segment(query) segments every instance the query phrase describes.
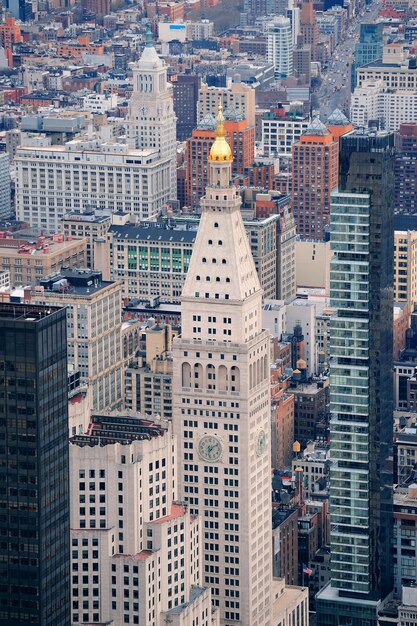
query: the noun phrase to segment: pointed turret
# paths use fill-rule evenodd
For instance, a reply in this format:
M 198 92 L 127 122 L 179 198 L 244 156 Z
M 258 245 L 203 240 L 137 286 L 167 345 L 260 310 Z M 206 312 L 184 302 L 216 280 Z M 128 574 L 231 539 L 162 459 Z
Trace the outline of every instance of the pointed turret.
M 216 519 L 216 541 L 209 543 L 206 525 L 204 550 L 205 562 L 216 562 L 221 575 L 215 579 L 212 592 L 218 603 L 221 624 L 229 623 L 229 600 L 239 588 L 239 626 L 271 626 L 272 542 L 270 515 L 270 427 L 269 332 L 262 330 L 262 293 L 240 209 L 242 199 L 231 179 L 233 156 L 226 137 L 222 107 L 217 114 L 216 135 L 208 157 L 209 179 L 205 195 L 201 200 L 201 218 L 181 298 L 181 335 L 173 343 L 173 423 L 178 442 L 178 478 L 181 497 L 190 503 L 190 512 L 201 514 L 203 520 Z M 238 554 L 239 566 L 232 578 L 224 577 L 231 553 Z M 230 535 L 229 526 L 231 520 L 239 520 L 236 534 Z M 213 497 L 204 495 L 208 490 L 213 484 Z
M 196 297 L 207 302 L 208 306 L 215 308 L 226 300 L 232 304 L 240 303 L 242 308 L 234 309 L 239 318 L 246 306 L 257 311 L 251 331 L 259 328 L 261 321 L 261 304 L 262 292 L 240 210 L 241 198 L 236 188 L 232 183 L 232 169 L 233 155 L 226 138 L 222 106 L 220 104 L 216 122 L 216 138 L 211 148 L 208 161 L 209 167 L 209 183 L 206 190 L 206 194 L 201 200 L 202 214 L 190 264 L 182 294 L 182 301 L 189 300 L 195 303 Z M 188 307 L 183 306 L 183 335 L 191 331 L 192 326 L 191 317 L 187 320 Z M 249 327 L 241 319 L 235 328 L 249 333 Z M 248 338 L 239 335 L 234 338 L 239 341 Z
M 169 192 L 168 199 L 175 199 L 177 195 L 176 182 L 176 118 L 173 106 L 173 95 L 172 86 L 167 80 L 167 68 L 165 63 L 159 56 L 154 46 L 152 32 L 148 30 L 145 37 L 145 45 L 138 62 L 132 65 L 133 81 L 133 89 L 129 104 L 128 114 L 126 120 L 126 132 L 129 143 L 132 147 L 140 149 L 158 149 L 161 159 L 169 158 Z

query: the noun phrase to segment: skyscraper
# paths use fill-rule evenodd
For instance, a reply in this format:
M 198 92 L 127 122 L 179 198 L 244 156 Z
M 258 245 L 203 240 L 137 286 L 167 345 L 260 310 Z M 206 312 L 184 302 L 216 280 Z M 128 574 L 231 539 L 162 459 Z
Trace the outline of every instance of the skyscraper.
M 240 211 L 240 194 L 231 182 L 232 152 L 225 138 L 224 120 L 221 107 L 217 119 L 217 137 L 210 151 L 209 161 L 210 179 L 205 196 L 201 200 L 202 214 L 190 264 L 182 294 L 182 336 L 173 343 L 174 369 L 174 429 L 178 437 L 179 451 L 179 496 L 189 503 L 191 512 L 202 514 L 204 522 L 204 582 L 210 584 L 215 605 L 219 607 L 222 626 L 259 626 L 270 624 L 272 569 L 271 539 L 269 342 L 268 333 L 262 330 L 262 293 Z
M 417 214 L 417 123 L 402 123 L 399 132 L 396 136 L 396 147 L 397 149 L 395 163 L 395 212 L 404 214 L 413 215 Z
M 353 132 L 340 138 L 339 190 L 332 194 L 331 217 L 331 243 L 334 254 L 331 264 L 331 304 L 336 312 L 330 323 L 331 363 L 330 407 L 331 413 L 331 456 L 332 460 L 330 498 L 331 524 L 331 582 L 318 594 L 316 605 L 319 626 L 346 624 L 353 626 L 376 625 L 378 608 L 392 587 L 391 541 L 392 507 L 392 474 L 389 465 L 392 449 L 393 428 L 392 375 L 393 230 L 394 146 L 393 134 L 370 135 Z
M 0 626 L 32 624 L 43 626 L 70 625 L 69 569 L 70 559 L 69 534 L 69 491 L 66 311 L 62 308 L 0 303 L 0 529 Z
M 10 159 L 7 153 L 0 154 L 0 219 L 3 220 L 9 218 L 11 214 L 11 188 L 10 165 Z
M 293 74 L 293 43 L 290 19 L 283 16 L 277 16 L 272 21 L 267 24 L 267 50 L 268 62 L 274 66 L 275 79 L 285 78 Z
M 374 61 L 378 59 L 382 59 L 383 51 L 383 31 L 384 25 L 382 21 L 377 23 L 362 23 L 360 26 L 360 31 L 359 42 L 355 44 L 354 61 L 351 66 L 351 90 L 353 91 L 356 86 L 356 69 Z
M 175 114 L 177 118 L 176 123 L 176 133 L 178 141 L 184 141 L 191 136 L 193 130 L 196 126 L 197 122 L 197 111 L 198 93 L 200 86 L 200 77 L 190 73 L 179 74 L 173 78 L 172 82 Z
M 300 26 L 301 41 L 305 45 L 309 45 L 311 52 L 311 59 L 315 61 L 317 54 L 317 47 L 319 36 L 319 31 L 316 19 L 313 2 L 307 1 L 301 3 Z
M 167 68 L 163 60 L 159 58 L 152 41 L 152 34 L 149 30 L 146 35 L 146 45 L 138 62 L 133 67 L 133 92 L 129 102 L 129 107 L 126 126 L 127 136 L 132 146 L 139 149 L 158 149 L 160 158 L 170 157 L 170 186 L 171 190 L 170 199 L 176 199 L 176 118 L 174 110 L 172 85 L 167 82 Z
M 338 149 L 338 143 L 329 130 L 317 117 L 304 132 L 301 136 L 299 141 L 292 145 L 292 160 L 293 182 L 292 196 L 294 217 L 297 225 L 297 232 L 302 239 L 319 241 L 323 240 L 330 213 L 330 195 L 337 185 Z
M 96 410 L 107 410 L 120 408 L 123 396 L 123 352 L 120 313 L 122 294 L 122 281 L 103 281 L 101 272 L 96 270 L 62 269 L 61 271 L 40 279 L 39 284 L 42 290 L 35 288 L 31 294 L 32 302 L 45 305 L 66 307 L 68 316 L 67 335 L 67 351 L 68 361 L 71 371 L 79 371 L 82 381 L 89 384 L 91 396 L 91 409 Z

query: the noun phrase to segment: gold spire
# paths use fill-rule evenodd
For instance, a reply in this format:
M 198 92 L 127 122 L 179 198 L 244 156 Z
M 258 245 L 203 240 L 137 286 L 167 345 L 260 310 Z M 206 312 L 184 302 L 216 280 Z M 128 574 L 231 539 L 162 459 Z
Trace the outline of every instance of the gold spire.
M 223 107 L 220 101 L 218 109 L 218 114 L 216 118 L 216 122 L 217 124 L 215 134 L 216 134 L 216 138 L 211 148 L 210 153 L 209 160 L 213 162 L 226 161 L 233 161 L 233 157 L 231 149 L 226 139 L 226 132 L 224 126 L 225 119 L 223 113 Z

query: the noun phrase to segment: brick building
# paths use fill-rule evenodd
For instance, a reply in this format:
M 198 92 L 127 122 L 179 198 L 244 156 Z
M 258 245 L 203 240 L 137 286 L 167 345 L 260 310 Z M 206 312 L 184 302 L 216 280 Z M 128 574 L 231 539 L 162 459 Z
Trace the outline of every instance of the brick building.
M 215 138 L 216 121 L 209 113 L 200 122 L 186 143 L 186 174 L 185 191 L 186 205 L 196 207 L 204 194 L 208 180 L 208 174 L 207 161 L 211 146 Z M 254 127 L 249 126 L 245 117 L 233 109 L 225 110 L 225 121 L 224 126 L 234 158 L 232 168 L 233 174 L 242 174 L 252 165 L 254 158 L 254 148 L 255 134 Z
M 302 134 L 299 141 L 294 144 L 292 150 L 293 179 L 292 198 L 294 215 L 296 222 L 298 235 L 303 239 L 320 241 L 324 239 L 326 226 L 329 224 L 331 192 L 337 187 L 338 179 L 338 157 L 339 147 L 331 132 L 317 117 Z

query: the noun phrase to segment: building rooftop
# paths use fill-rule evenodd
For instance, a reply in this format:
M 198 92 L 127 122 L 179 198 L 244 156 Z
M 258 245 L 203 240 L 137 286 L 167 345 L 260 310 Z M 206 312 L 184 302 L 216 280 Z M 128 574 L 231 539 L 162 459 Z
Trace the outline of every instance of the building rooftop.
M 201 119 L 198 123 L 197 126 L 197 130 L 204 130 L 215 131 L 216 127 L 216 122 L 215 117 L 211 114 L 209 113 Z
M 207 591 L 207 587 L 192 586 L 190 592 L 189 601 L 173 608 L 165 613 L 165 615 L 172 615 L 181 613 L 192 603 L 201 595 Z
M 149 550 L 142 550 L 142 551 L 134 555 L 124 554 L 116 554 L 111 558 L 125 558 L 123 559 L 129 558 L 139 560 L 145 560 L 154 554 L 153 551 Z
M 99 153 L 110 156 L 113 164 L 113 158 L 115 154 L 126 157 L 131 157 L 137 160 L 131 162 L 137 164 L 149 164 L 159 159 L 159 152 L 156 148 L 140 149 L 134 149 L 125 144 L 111 142 L 107 143 L 96 140 L 90 140 L 85 137 L 72 140 L 63 145 L 37 145 L 35 140 L 32 145 L 26 146 L 23 145 L 17 148 L 16 159 L 22 158 L 35 158 L 43 159 L 45 152 L 53 152 L 58 154 L 71 156 L 74 153 L 82 153 L 81 161 L 90 161 L 90 155 Z
M 108 212 L 99 210 L 95 210 L 80 212 L 82 211 L 73 211 L 68 213 L 63 216 L 63 220 L 68 221 L 85 222 L 102 224 L 111 221 L 111 213 L 109 210 Z
M 40 279 L 38 287 L 35 287 L 35 292 L 66 294 L 85 296 L 92 295 L 111 285 L 115 284 L 114 281 L 103 281 L 101 271 L 88 269 L 73 268 L 75 269 L 63 269 L 59 272 L 47 276 Z
M 173 503 L 171 507 L 171 513 L 154 521 L 155 524 L 162 524 L 170 521 L 177 518 L 184 516 L 187 510 L 187 505 L 185 504 Z
M 393 505 L 404 505 L 408 503 L 414 507 L 417 507 L 417 485 L 415 482 L 403 487 L 398 485 L 394 487 L 393 496 Z M 401 511 L 405 513 L 407 511 Z
M 312 121 L 307 128 L 301 135 L 324 136 L 330 134 L 330 132 L 328 129 L 321 121 L 317 116 Z
M 345 126 L 350 124 L 349 120 L 348 119 L 343 113 L 340 109 L 335 109 L 331 114 L 327 120 L 327 124 L 330 126 Z
M 167 428 L 160 423 L 150 419 L 145 419 L 140 416 L 113 414 L 102 415 L 100 414 L 95 414 L 90 416 L 90 422 L 87 433 L 83 435 L 75 435 L 70 438 L 70 442 L 81 447 L 88 446 L 92 447 L 96 445 L 103 446 L 118 443 L 126 445 L 138 440 L 149 440 L 156 437 L 160 437 L 166 432 Z
M 197 231 L 196 229 L 189 229 L 169 228 L 164 225 L 160 227 L 150 226 L 120 225 L 112 225 L 109 230 L 109 233 L 113 233 L 114 237 L 118 239 L 131 239 L 147 241 L 154 241 L 194 243 L 196 237 Z
M 50 237 L 33 235 L 29 230 L 29 235 L 23 233 L 26 231 L 18 231 L 10 234 L 0 230 L 0 254 L 6 254 L 7 253 L 40 257 L 49 254 L 54 254 L 85 240 L 79 239 L 70 236 L 66 237 L 63 235 L 54 235 Z
M 63 309 L 59 307 L 41 305 L 23 304 L 18 304 L 6 302 L 0 302 L 0 319 L 6 320 L 7 319 L 12 319 L 16 321 L 28 321 L 35 322 Z
M 296 509 L 291 507 L 287 508 L 272 508 L 272 528 L 274 529 L 278 527 L 296 511 Z

